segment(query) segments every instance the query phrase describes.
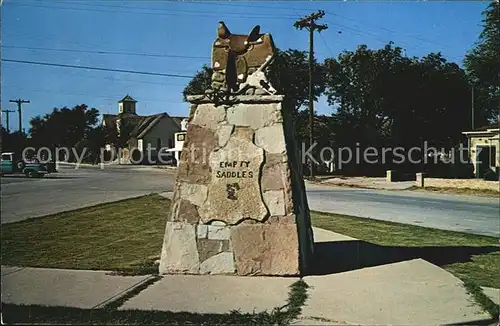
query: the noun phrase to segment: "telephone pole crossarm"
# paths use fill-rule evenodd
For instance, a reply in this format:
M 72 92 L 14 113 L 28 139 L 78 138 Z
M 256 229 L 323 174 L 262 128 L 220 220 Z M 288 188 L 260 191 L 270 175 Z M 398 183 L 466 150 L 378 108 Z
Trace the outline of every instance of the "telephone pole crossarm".
M 23 133 L 22 124 L 22 104 L 26 103 L 30 103 L 30 101 L 28 100 L 16 99 L 18 100 L 10 100 L 11 103 L 17 103 L 18 108 L 19 120 L 19 132 L 22 136 Z

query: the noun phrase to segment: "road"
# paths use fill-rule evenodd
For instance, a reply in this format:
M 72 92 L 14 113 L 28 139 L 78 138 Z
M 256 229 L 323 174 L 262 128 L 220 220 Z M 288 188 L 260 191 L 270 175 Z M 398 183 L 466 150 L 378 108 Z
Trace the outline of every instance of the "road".
M 2 177 L 2 194 L 1 217 L 2 224 L 102 203 L 153 193 L 172 191 L 176 170 L 161 170 L 153 167 L 107 166 L 102 170 L 96 167 L 81 166 L 78 170 L 70 166 L 59 166 L 59 172 L 42 179 L 29 179 L 22 177 Z M 498 198 L 442 194 L 407 191 L 396 191 L 344 188 L 311 184 L 306 185 L 310 210 L 322 211 L 377 219 L 470 233 L 489 235 L 498 237 L 500 232 L 500 211 Z
M 41 216 L 84 207 L 106 202 L 119 200 L 148 194 L 173 190 L 173 182 L 176 170 L 165 170 L 152 167 L 112 166 L 107 166 L 103 169 L 90 166 L 81 166 L 76 170 L 74 166 L 60 165 L 57 172 L 40 179 L 30 179 L 22 176 L 18 177 L 8 176 L 2 177 L 1 184 L 2 196 L 1 201 L 1 222 L 6 223 L 19 221 L 27 218 Z
M 311 184 L 307 184 L 308 203 L 311 210 L 331 212 L 342 214 L 410 224 L 441 229 L 500 237 L 500 211 L 499 198 L 443 194 L 427 192 L 360 189 L 335 187 Z

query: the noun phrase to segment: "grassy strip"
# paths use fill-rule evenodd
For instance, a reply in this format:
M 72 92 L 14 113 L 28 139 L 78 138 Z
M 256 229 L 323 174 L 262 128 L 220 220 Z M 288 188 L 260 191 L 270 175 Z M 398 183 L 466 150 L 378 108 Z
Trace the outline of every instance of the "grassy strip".
M 190 325 L 232 325 L 236 324 L 245 325 L 261 325 L 265 324 L 286 325 L 298 317 L 307 297 L 307 284 L 300 280 L 291 285 L 287 306 L 280 308 L 275 308 L 271 312 L 249 313 L 242 313 L 238 311 L 232 311 L 226 314 L 203 314 L 183 312 L 173 313 L 175 312 L 130 310 L 119 311 L 116 304 L 109 305 L 104 309 L 84 309 L 64 307 L 50 307 L 34 305 L 24 305 L 2 304 L 3 322 L 9 324 L 19 323 L 24 324 L 32 323 L 69 324 L 103 324 L 112 325 L 125 324 L 142 325 L 146 324 L 153 325 Z
M 121 306 L 127 301 L 133 297 L 137 295 L 151 285 L 155 283 L 160 280 L 161 280 L 161 277 L 156 275 L 146 280 L 146 281 L 129 291 L 124 295 L 120 297 L 115 300 L 111 301 L 104 306 L 103 309 L 111 310 L 115 310 Z
M 500 279 L 497 274 L 500 269 L 500 247 L 497 239 L 493 237 L 427 228 L 419 226 L 403 224 L 335 214 L 312 212 L 311 217 L 314 226 L 356 238 L 362 240 L 364 250 L 358 254 L 363 255 L 366 260 L 371 261 L 382 259 L 384 255 L 389 256 L 389 260 L 398 261 L 416 258 L 421 258 L 442 267 L 461 279 L 470 279 L 482 286 L 500 288 Z
M 497 319 L 495 318 L 500 318 L 500 307 L 494 302 L 486 295 L 484 293 L 482 288 L 474 282 L 470 280 L 466 279 L 464 282 L 464 286 L 467 291 L 482 308 L 490 314 L 492 318 Z
M 3 265 L 56 268 L 109 270 L 122 275 L 134 275 L 157 274 L 157 267 L 154 263 L 160 254 L 165 226 L 165 220 L 170 204 L 169 200 L 157 195 L 149 195 L 144 197 L 90 207 L 37 219 L 2 225 L 1 232 L 1 257 Z M 421 258 L 443 267 L 461 279 L 469 278 L 481 286 L 500 288 L 500 279 L 497 275 L 500 268 L 500 256 L 498 239 L 491 237 L 433 229 L 423 227 L 341 215 L 311 212 L 311 218 L 314 226 L 340 233 L 362 240 L 371 249 L 375 248 L 377 255 L 388 252 L 400 260 L 417 258 Z

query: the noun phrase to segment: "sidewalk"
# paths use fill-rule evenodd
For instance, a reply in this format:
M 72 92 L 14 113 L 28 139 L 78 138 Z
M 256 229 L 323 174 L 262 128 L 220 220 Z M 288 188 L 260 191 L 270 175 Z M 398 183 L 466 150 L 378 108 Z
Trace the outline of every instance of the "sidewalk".
M 32 304 L 86 308 L 99 308 L 128 294 L 147 282 L 153 283 L 137 294 L 127 299 L 119 309 L 123 310 L 132 309 L 203 313 L 226 313 L 232 310 L 240 310 L 244 312 L 258 312 L 283 306 L 286 302 L 289 287 L 297 278 L 177 275 L 164 276 L 157 282 L 151 282 L 153 276 L 113 276 L 104 271 L 59 270 L 54 269 L 7 267 L 1 267 L 2 303 Z M 460 280 L 438 267 L 420 259 L 407 261 L 327 275 L 308 276 L 303 279 L 310 287 L 308 291 L 309 297 L 304 306 L 302 317 L 293 324 L 359 324 L 363 325 L 382 324 L 398 324 L 429 325 L 463 323 L 489 319 L 489 315 L 474 303 L 463 287 Z M 315 239 L 322 246 L 333 245 L 337 242 L 350 242 L 358 240 L 343 235 L 315 228 Z

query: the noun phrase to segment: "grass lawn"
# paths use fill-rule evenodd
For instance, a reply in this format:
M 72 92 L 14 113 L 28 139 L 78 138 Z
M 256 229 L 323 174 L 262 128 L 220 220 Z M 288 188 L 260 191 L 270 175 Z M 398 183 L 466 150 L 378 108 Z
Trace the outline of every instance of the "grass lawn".
M 138 198 L 104 204 L 49 216 L 38 219 L 32 219 L 10 224 L 2 225 L 1 234 L 1 253 L 2 265 L 78 269 L 117 270 L 149 273 L 154 271 L 153 263 L 160 255 L 166 217 L 169 211 L 170 201 L 158 195 L 151 195 Z
M 1 231 L 1 265 L 62 268 L 114 270 L 129 273 L 154 273 L 156 269 L 153 263 L 160 255 L 166 217 L 169 211 L 169 200 L 157 195 L 150 195 L 144 197 L 100 205 L 41 218 L 3 225 Z M 500 256 L 498 239 L 490 237 L 453 232 L 347 216 L 311 212 L 313 225 L 322 228 L 350 236 L 364 241 L 365 246 L 377 248 L 377 253 L 389 252 L 395 261 L 420 257 L 441 266 L 463 280 L 470 280 L 479 285 L 500 288 L 500 278 L 498 274 L 500 267 Z

